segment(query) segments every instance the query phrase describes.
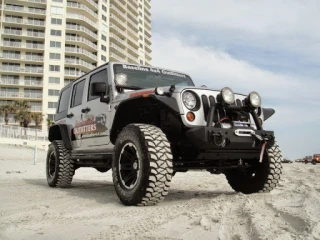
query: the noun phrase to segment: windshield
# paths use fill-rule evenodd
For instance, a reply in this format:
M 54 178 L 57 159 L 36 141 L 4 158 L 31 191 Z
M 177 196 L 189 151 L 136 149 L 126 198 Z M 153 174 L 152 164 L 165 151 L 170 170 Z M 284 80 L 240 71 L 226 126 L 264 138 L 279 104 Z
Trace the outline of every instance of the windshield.
M 156 68 L 141 66 L 143 67 L 125 64 L 114 64 L 114 74 L 116 75 L 120 73 L 126 74 L 128 79 L 127 87 L 131 87 L 129 86 L 140 88 L 154 88 L 160 86 L 169 86 L 173 85 L 180 86 L 194 86 L 194 84 L 189 76 L 184 74 L 179 73 Z

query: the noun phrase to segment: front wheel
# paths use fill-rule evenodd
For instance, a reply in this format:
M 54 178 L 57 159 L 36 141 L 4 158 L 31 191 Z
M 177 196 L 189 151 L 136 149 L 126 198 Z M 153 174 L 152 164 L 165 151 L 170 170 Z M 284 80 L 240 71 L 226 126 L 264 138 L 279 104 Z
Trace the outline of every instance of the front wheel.
M 314 158 L 312 161 L 313 166 L 314 164 L 315 166 L 317 162 Z
M 152 125 L 142 124 L 130 124 L 122 130 L 117 139 L 115 145 L 115 149 L 113 163 L 113 181 L 116 192 L 122 203 L 126 205 L 154 205 L 162 201 L 168 193 L 169 188 L 173 172 L 172 167 L 172 156 L 170 144 L 161 129 Z
M 280 179 L 282 172 L 282 156 L 281 151 L 276 141 L 273 146 L 265 151 L 262 163 L 258 162 L 254 164 L 249 168 L 243 168 L 230 170 L 225 173 L 227 179 L 230 185 L 235 191 L 243 193 L 248 194 L 259 192 L 269 192 L 274 189 L 277 185 Z

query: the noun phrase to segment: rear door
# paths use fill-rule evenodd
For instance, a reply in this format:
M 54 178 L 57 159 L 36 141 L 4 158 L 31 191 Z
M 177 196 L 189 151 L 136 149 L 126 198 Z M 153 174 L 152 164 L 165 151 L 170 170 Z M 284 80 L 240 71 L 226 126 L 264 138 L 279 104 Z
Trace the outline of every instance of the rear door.
M 110 88 L 108 80 L 108 69 L 106 65 L 105 67 L 98 69 L 89 75 L 87 93 L 86 99 L 83 105 L 84 111 L 83 116 L 84 120 L 88 121 L 88 125 L 90 125 L 88 134 L 83 138 L 83 147 L 87 149 L 97 150 L 103 152 L 109 152 L 113 150 L 113 146 L 110 142 L 110 136 L 111 121 L 110 116 L 111 111 L 110 104 L 100 102 L 100 96 L 94 96 L 91 94 L 92 84 L 96 82 L 101 82 L 106 83 L 107 89 L 111 89 Z M 106 95 L 108 95 L 108 90 Z
M 70 105 L 67 117 L 71 120 L 69 120 L 72 124 L 73 128 L 73 132 L 75 136 L 75 140 L 72 143 L 73 148 L 76 149 L 82 148 L 82 138 L 85 133 L 85 124 L 83 120 L 82 106 L 84 94 L 86 79 L 87 78 L 84 78 L 74 84 L 72 90 Z

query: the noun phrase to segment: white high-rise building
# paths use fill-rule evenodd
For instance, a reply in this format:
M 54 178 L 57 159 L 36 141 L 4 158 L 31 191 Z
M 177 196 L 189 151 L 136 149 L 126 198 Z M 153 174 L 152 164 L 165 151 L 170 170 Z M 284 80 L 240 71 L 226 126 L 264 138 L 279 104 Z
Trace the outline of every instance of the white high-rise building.
M 119 61 L 150 65 L 151 57 L 151 23 L 150 0 L 20 0 L 0 0 L 1 4 L 0 20 L 0 105 L 9 104 L 16 100 L 27 100 L 31 106 L 31 111 L 44 113 L 42 128 L 46 130 L 46 118 L 52 119 L 56 108 L 60 89 L 83 74 L 108 61 Z M 8 123 L 17 125 L 11 117 Z M 3 116 L 0 116 L 0 124 L 4 123 Z

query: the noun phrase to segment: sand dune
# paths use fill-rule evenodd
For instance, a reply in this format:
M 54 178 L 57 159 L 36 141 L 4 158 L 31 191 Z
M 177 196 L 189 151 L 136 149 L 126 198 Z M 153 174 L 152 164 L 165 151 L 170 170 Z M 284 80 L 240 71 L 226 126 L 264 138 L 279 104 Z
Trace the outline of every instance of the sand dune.
M 247 195 L 236 193 L 229 187 L 224 175 L 212 175 L 207 172 L 199 172 L 177 173 L 173 179 L 169 194 L 164 201 L 156 206 L 148 207 L 125 207 L 119 201 L 112 184 L 111 172 L 102 174 L 93 169 L 77 169 L 71 189 L 59 189 L 49 188 L 45 179 L 45 160 L 46 152 L 38 151 L 36 165 L 33 165 L 33 150 L 19 147 L 0 145 L 0 239 L 89 239 L 212 239 L 230 239 L 234 240 L 243 239 L 320 239 L 320 165 L 307 165 L 300 163 L 284 164 L 284 171 L 279 187 L 269 194 L 257 194 Z

